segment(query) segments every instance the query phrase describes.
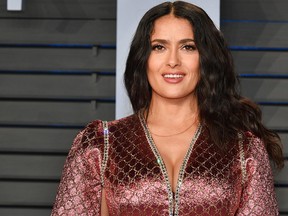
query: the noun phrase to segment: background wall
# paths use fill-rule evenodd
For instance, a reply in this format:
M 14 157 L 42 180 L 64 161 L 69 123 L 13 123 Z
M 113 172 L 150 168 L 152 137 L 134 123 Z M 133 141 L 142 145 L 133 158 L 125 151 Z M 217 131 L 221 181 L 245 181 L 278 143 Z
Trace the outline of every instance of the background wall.
M 23 12 L 6 12 L 6 0 L 0 0 L 0 163 L 0 215 L 38 216 L 50 214 L 65 158 L 75 135 L 88 122 L 96 118 L 107 119 L 114 119 L 115 113 L 116 23 L 116 0 L 26 0 Z M 230 44 L 235 61 L 236 68 L 240 75 L 243 93 L 259 103 L 263 111 L 263 121 L 271 128 L 279 132 L 285 146 L 286 165 L 288 160 L 288 80 L 288 16 L 286 12 L 288 2 L 284 0 L 221 0 L 221 28 Z M 281 215 L 288 215 L 288 165 L 285 169 L 274 177 Z
M 235 62 L 236 69 L 239 74 L 242 88 L 242 93 L 260 104 L 263 114 L 263 121 L 268 127 L 277 131 L 281 137 L 284 145 L 285 162 L 286 166 L 280 173 L 275 173 L 275 186 L 281 215 L 288 215 L 288 60 L 288 38 L 286 35 L 288 32 L 288 14 L 286 10 L 288 7 L 288 1 L 282 0 L 221 0 L 221 29 L 229 43 Z
M 115 75 L 116 53 L 115 49 L 116 33 L 116 0 L 34 0 L 24 1 L 24 10 L 20 12 L 6 12 L 6 0 L 0 0 L 0 147 L 0 215 L 23 216 L 34 216 L 50 215 L 65 158 L 76 133 L 90 121 L 97 118 L 113 120 L 115 115 Z

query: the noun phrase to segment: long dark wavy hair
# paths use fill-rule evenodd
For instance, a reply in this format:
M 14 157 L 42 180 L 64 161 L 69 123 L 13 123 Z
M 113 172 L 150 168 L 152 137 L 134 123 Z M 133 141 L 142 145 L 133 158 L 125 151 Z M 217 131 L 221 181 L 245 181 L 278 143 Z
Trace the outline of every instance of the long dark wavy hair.
M 241 96 L 239 92 L 239 82 L 234 69 L 233 59 L 222 34 L 216 27 L 204 10 L 192 4 L 180 1 L 162 3 L 152 8 L 144 15 L 139 24 L 131 44 L 130 51 L 128 55 L 124 77 L 125 84 L 134 112 L 137 113 L 143 110 L 148 110 L 150 105 L 152 93 L 151 88 L 147 76 L 147 63 L 151 50 L 151 45 L 150 38 L 155 20 L 161 17 L 172 13 L 175 17 L 185 19 L 189 21 L 193 30 L 195 43 L 200 55 L 200 79 L 196 87 L 195 91 L 198 101 L 200 120 L 208 129 L 211 138 L 221 151 L 229 148 L 229 143 L 237 138 L 237 133 L 243 131 L 250 131 L 263 140 L 270 157 L 279 168 L 284 167 L 284 162 L 280 139 L 278 135 L 264 126 L 261 121 L 262 116 L 260 108 L 253 102 L 248 99 Z

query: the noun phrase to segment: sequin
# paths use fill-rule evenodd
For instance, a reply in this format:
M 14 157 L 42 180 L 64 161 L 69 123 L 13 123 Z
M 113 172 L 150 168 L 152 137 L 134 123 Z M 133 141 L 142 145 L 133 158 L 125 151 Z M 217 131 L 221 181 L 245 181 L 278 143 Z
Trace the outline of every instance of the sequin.
M 267 153 L 262 141 L 249 132 L 242 134 L 242 144 L 236 143 L 224 156 L 217 153 L 216 148 L 209 138 L 208 133 L 205 127 L 201 129 L 193 144 L 185 159 L 179 175 L 177 190 L 173 196 L 168 177 L 165 173 L 165 165 L 160 156 L 155 153 L 149 139 L 149 133 L 145 128 L 145 121 L 135 114 L 123 119 L 105 123 L 98 120 L 91 123 L 81 132 L 76 137 L 65 164 L 62 177 L 53 210 L 51 215 L 100 215 L 101 190 L 105 187 L 107 205 L 110 215 L 131 215 L 135 216 L 146 215 L 174 215 L 184 216 L 193 215 L 203 216 L 210 215 L 241 216 L 248 215 L 271 216 L 278 215 L 278 210 L 274 190 L 272 174 Z

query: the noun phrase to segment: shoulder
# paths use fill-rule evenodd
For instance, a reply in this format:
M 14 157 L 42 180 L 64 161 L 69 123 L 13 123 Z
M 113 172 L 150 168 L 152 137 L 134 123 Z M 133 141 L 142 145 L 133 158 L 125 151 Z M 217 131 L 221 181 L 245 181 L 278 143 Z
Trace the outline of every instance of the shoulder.
M 80 143 L 80 145 L 85 146 L 91 146 L 91 145 L 96 147 L 103 143 L 104 135 L 104 122 L 108 122 L 108 127 L 109 133 L 122 130 L 126 130 L 129 128 L 131 131 L 135 125 L 140 125 L 136 123 L 139 122 L 139 117 L 135 114 L 128 116 L 120 119 L 111 121 L 95 120 L 91 122 L 82 130 L 78 133 L 74 141 L 75 142 Z
M 251 132 L 249 131 L 247 131 L 243 133 L 243 141 L 244 147 L 245 147 L 247 151 L 266 151 L 266 148 L 264 143 L 263 140 Z
M 245 156 L 244 155 L 247 165 L 249 165 L 249 163 L 252 167 L 256 167 L 260 165 L 263 166 L 270 166 L 269 163 L 269 157 L 266 148 L 265 144 L 262 139 L 261 139 L 255 135 L 251 132 L 246 132 L 244 133 L 243 142 L 243 148 Z
M 102 145 L 104 137 L 103 134 L 103 121 L 99 120 L 94 120 L 88 124 L 79 132 L 78 133 L 74 139 L 73 144 L 70 151 L 70 155 L 79 152 L 84 152 L 87 150 L 95 148 L 95 147 L 98 148 Z
M 139 118 L 137 114 L 133 114 L 133 115 L 128 116 L 117 120 L 111 121 L 108 122 L 109 132 L 112 133 L 116 132 L 133 131 L 138 130 L 141 125 Z
M 137 114 L 133 114 L 119 119 L 117 120 L 110 121 L 108 122 L 109 126 L 114 127 L 119 127 L 127 125 L 129 125 L 133 122 L 137 121 L 139 117 L 138 116 Z
M 91 122 L 90 122 L 85 128 L 78 133 L 74 140 L 71 150 L 73 152 L 89 150 L 97 148 L 101 151 L 103 151 L 104 147 L 104 125 L 103 125 L 105 121 L 99 120 L 95 120 Z M 123 118 L 122 118 L 118 120 L 108 121 L 108 126 L 109 134 L 116 136 L 119 132 L 119 134 L 123 134 L 128 132 L 132 132 L 136 130 L 141 125 L 139 120 L 138 115 L 134 114 Z

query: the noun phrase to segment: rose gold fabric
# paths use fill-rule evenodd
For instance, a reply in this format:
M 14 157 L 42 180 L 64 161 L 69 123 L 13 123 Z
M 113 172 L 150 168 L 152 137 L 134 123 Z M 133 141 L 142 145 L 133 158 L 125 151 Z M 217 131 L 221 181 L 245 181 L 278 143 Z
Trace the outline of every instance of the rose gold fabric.
M 200 216 L 235 215 L 240 216 L 244 215 L 271 216 L 278 215 L 278 211 L 274 191 L 272 174 L 267 154 L 262 142 L 250 133 L 245 133 L 243 143 L 244 160 L 242 161 L 247 173 L 242 171 L 240 152 L 238 142 L 224 157 L 217 153 L 215 147 L 210 140 L 204 127 L 194 145 L 184 170 L 184 174 L 177 201 L 174 200 L 173 209 L 169 209 L 168 188 L 156 158 L 150 147 L 145 131 L 137 115 L 133 115 L 120 120 L 109 122 L 109 140 L 108 159 L 104 179 L 104 185 L 101 185 L 101 166 L 104 148 L 103 143 L 103 130 L 101 121 L 95 121 L 88 125 L 76 138 L 70 152 L 65 165 L 62 178 L 52 213 L 52 215 L 100 215 L 101 188 L 105 187 L 109 215 L 124 215 L 128 216 L 149 215 L 170 215 L 174 215 L 195 215 Z

